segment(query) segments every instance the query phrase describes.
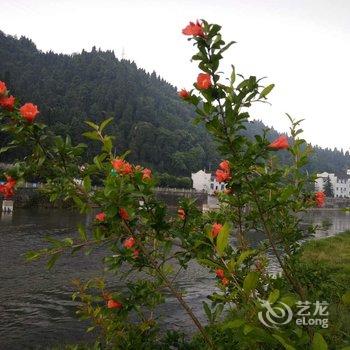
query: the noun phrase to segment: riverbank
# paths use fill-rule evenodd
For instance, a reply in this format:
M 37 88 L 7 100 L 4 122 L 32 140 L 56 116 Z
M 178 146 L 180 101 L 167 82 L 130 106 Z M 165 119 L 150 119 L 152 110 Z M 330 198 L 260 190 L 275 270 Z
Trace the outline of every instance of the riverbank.
M 349 294 L 350 288 L 350 230 L 331 237 L 321 239 L 311 240 L 304 244 L 296 260 L 295 267 L 299 272 L 303 285 L 307 285 L 312 291 L 312 295 L 307 296 L 309 300 L 313 300 L 326 301 L 329 305 L 329 326 L 331 338 L 327 339 L 328 344 L 332 344 L 332 349 L 338 349 L 337 344 L 343 344 L 347 342 L 350 346 L 350 309 L 349 300 L 349 296 L 345 297 L 345 293 Z M 312 279 L 308 276 L 313 276 Z

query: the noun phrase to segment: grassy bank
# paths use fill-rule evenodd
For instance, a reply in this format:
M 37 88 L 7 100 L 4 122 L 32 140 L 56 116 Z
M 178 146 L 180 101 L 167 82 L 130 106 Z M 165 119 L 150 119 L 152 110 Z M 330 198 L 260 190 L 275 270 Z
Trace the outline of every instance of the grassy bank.
M 322 269 L 326 269 L 329 273 L 331 278 L 339 283 L 342 283 L 350 289 L 350 231 L 348 231 L 325 239 L 313 240 L 305 244 L 302 249 L 301 262 L 306 263 L 311 266 L 317 267 Z
M 308 286 L 312 294 L 308 296 L 308 300 L 314 300 L 327 301 L 329 304 L 329 326 L 331 338 L 327 339 L 332 349 L 338 349 L 338 344 L 350 344 L 350 306 L 344 304 L 344 294 L 350 291 L 350 230 L 335 236 L 323 239 L 309 241 L 303 246 L 300 253 L 295 262 L 295 268 L 298 272 L 303 284 Z

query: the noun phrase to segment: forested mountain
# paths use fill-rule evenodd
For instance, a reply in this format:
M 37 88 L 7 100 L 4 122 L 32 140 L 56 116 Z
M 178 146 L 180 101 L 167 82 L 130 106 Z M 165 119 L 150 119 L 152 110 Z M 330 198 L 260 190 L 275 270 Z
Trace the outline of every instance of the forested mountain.
M 159 171 L 176 175 L 189 176 L 191 172 L 203 168 L 214 168 L 219 160 L 214 143 L 203 127 L 193 125 L 192 121 L 194 116 L 193 110 L 177 98 L 176 88 L 157 76 L 155 72 L 151 74 L 140 68 L 133 62 L 116 58 L 113 51 L 102 51 L 93 47 L 90 53 L 83 50 L 80 54 L 65 55 L 39 51 L 31 40 L 23 37 L 19 39 L 0 32 L 0 80 L 6 81 L 11 92 L 23 101 L 31 101 L 40 107 L 40 120 L 47 123 L 57 133 L 68 134 L 77 142 L 84 141 L 80 134 L 87 129 L 83 121 L 88 119 L 97 122 L 110 117 L 114 117 L 114 122 L 109 128 L 109 133 L 116 137 L 116 151 L 120 153 L 130 149 L 130 160 L 153 168 Z M 349 153 L 345 155 L 341 152 L 316 148 L 310 170 L 343 172 L 350 164 Z M 259 132 L 264 126 L 260 121 L 248 125 L 248 134 Z M 0 162 L 11 161 L 11 155 L 0 155 Z M 95 144 L 89 144 L 89 154 L 95 153 Z M 6 138 L 1 134 L 0 144 L 6 143 Z M 271 137 L 277 136 L 277 132 L 273 131 Z

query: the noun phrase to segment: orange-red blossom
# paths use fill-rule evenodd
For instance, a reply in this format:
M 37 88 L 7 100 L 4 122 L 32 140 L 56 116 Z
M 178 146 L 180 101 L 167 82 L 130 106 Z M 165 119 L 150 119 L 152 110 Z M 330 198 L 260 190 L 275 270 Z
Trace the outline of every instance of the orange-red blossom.
M 211 87 L 212 85 L 211 78 L 210 74 L 204 73 L 199 73 L 197 79 L 197 88 L 201 90 L 205 90 Z
M 190 22 L 182 31 L 182 32 L 184 35 L 195 36 L 204 37 L 204 34 L 203 29 L 200 22 L 199 23 L 198 19 L 196 23 Z
M 19 109 L 21 116 L 25 119 L 31 124 L 39 113 L 37 106 L 31 103 L 26 103 Z
M 183 98 L 181 99 L 186 99 L 190 97 L 190 94 L 187 90 L 183 89 L 178 92 L 179 97 Z
M 231 179 L 230 166 L 229 162 L 226 159 L 219 164 L 219 169 L 217 169 L 215 174 L 217 182 L 225 182 Z
M 118 300 L 110 299 L 107 302 L 107 308 L 112 309 L 121 309 L 123 307 L 122 302 L 121 304 Z
M 222 228 L 222 224 L 216 223 L 215 223 L 212 225 L 211 236 L 214 238 L 219 234 Z
M 183 208 L 179 208 L 177 213 L 179 218 L 182 220 L 185 220 L 186 216 L 186 214 Z
M 289 147 L 288 141 L 288 137 L 286 135 L 282 135 L 278 137 L 278 138 L 268 145 L 269 148 L 277 150 L 286 149 Z
M 100 222 L 101 222 L 105 221 L 106 217 L 106 214 L 103 212 L 99 212 L 101 213 L 96 214 L 95 219 Z
M 132 248 L 135 244 L 135 240 L 134 237 L 130 237 L 126 239 L 125 240 L 123 244 L 124 248 L 128 249 Z
M 16 184 L 16 180 L 14 179 L 10 176 L 6 176 L 6 183 L 2 185 L 0 185 L 0 193 L 2 193 L 6 199 L 7 199 L 11 198 L 14 194 L 14 188 Z
M 133 170 L 131 164 L 120 158 L 117 158 L 112 161 L 112 165 L 113 167 L 117 172 L 118 173 L 122 175 L 132 174 Z
M 320 191 L 321 192 L 316 192 L 315 195 L 315 200 L 318 207 L 322 207 L 324 205 L 325 201 L 325 193 Z

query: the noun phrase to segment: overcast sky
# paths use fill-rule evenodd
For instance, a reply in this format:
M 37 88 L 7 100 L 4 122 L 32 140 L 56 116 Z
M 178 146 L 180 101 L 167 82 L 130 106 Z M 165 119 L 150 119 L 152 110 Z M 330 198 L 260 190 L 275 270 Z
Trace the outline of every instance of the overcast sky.
M 40 50 L 67 53 L 79 52 L 83 49 L 90 50 L 93 45 L 102 49 L 113 49 L 119 58 L 124 50 L 125 58 L 132 60 L 148 71 L 154 71 L 179 88 L 190 88 L 198 73 L 197 66 L 189 61 L 192 52 L 192 46 L 181 33 L 181 29 L 190 21 L 202 18 L 223 25 L 224 39 L 237 41 L 225 59 L 225 65 L 235 64 L 237 71 L 245 75 L 268 76 L 266 83 L 274 82 L 276 86 L 270 97 L 271 106 L 265 105 L 255 110 L 253 116 L 281 131 L 286 131 L 289 125 L 283 113 L 288 112 L 294 117 L 305 118 L 304 127 L 306 140 L 324 147 L 350 148 L 350 88 L 350 0 L 195 0 L 191 1 L 143 0 L 94 0 L 0 0 L 1 16 L 0 27 L 5 33 L 19 36 L 23 35 L 32 39 Z

